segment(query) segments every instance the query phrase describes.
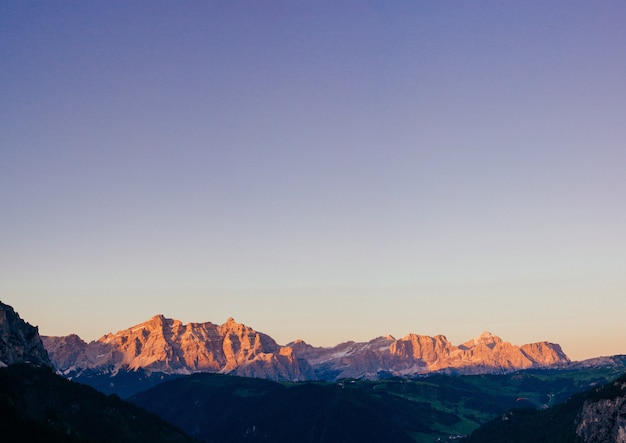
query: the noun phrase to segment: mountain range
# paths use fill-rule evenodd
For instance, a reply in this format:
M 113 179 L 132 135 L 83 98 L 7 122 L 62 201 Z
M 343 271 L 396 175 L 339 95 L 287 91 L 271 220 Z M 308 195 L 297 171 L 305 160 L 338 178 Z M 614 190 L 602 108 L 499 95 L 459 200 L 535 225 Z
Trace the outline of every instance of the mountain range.
M 501 361 L 516 362 L 514 355 L 550 355 L 540 343 L 516 347 L 488 333 L 455 347 L 442 337 L 408 336 L 400 340 L 384 336 L 365 343 L 348 342 L 332 348 L 316 348 L 299 341 L 280 347 L 274 340 L 230 319 L 222 325 L 203 324 L 208 335 L 198 336 L 197 324 L 187 325 L 158 316 L 145 323 L 87 344 L 75 336 L 54 339 L 68 362 L 75 363 L 74 371 L 87 360 L 102 370 L 101 379 L 115 385 L 122 379 L 152 378 L 153 386 L 122 401 L 117 395 L 105 395 L 85 385 L 68 380 L 56 374 L 36 328 L 22 320 L 11 307 L 0 303 L 0 427 L 3 441 L 93 442 L 126 441 L 233 442 L 265 441 L 284 442 L 426 442 L 452 440 L 475 442 L 584 442 L 595 443 L 626 442 L 626 378 L 617 376 L 626 372 L 626 356 L 620 355 L 564 364 L 543 360 L 544 365 L 510 373 Z M 401 359 L 420 357 L 419 367 L 435 367 L 432 362 L 454 357 L 467 362 L 415 377 L 392 377 L 380 371 L 368 372 L 360 379 L 290 383 L 211 373 L 217 368 L 228 375 L 240 369 L 262 367 L 262 362 L 273 362 L 276 355 L 290 356 L 313 376 L 342 377 L 352 360 L 358 367 L 376 368 L 393 358 L 402 349 Z M 187 351 L 210 337 L 223 354 L 205 353 L 202 360 Z M 472 358 L 490 350 L 493 356 L 481 364 L 472 364 Z M 209 362 L 215 365 L 208 371 L 190 370 L 190 360 L 196 369 Z M 375 364 L 357 365 L 360 354 L 370 357 Z M 167 332 L 151 336 L 148 323 Z M 460 375 L 459 370 L 475 370 L 483 375 Z M 86 373 L 98 374 L 96 369 L 84 369 Z M 145 336 L 143 341 L 130 332 Z M 412 374 L 412 369 L 397 374 Z
M 142 371 L 146 374 L 183 375 L 199 372 L 222 373 L 281 381 L 325 380 L 330 381 L 348 378 L 374 379 L 391 376 L 412 376 L 440 372 L 459 374 L 506 373 L 522 369 L 564 366 L 571 362 L 559 345 L 547 342 L 534 343 L 517 346 L 487 332 L 458 346 L 453 345 L 443 335 L 431 336 L 412 334 L 400 339 L 389 336 L 375 338 L 367 342 L 346 342 L 333 347 L 314 347 L 300 340 L 282 346 L 269 336 L 237 322 L 231 318 L 221 325 L 208 322 L 184 324 L 180 321 L 157 315 L 147 321 L 116 333 L 108 333 L 97 340 L 87 343 L 75 335 L 60 337 L 41 337 L 53 364 L 59 372 L 69 377 L 78 377 L 95 373 L 114 376 L 122 372 Z

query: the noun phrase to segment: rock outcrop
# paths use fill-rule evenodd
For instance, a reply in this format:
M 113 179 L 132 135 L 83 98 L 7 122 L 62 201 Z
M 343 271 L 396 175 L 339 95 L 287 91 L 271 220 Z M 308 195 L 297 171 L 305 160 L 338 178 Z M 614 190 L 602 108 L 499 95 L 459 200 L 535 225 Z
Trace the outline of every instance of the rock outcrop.
M 578 388 L 585 386 L 595 386 L 587 391 L 574 393 L 565 400 L 539 409 L 534 409 L 533 404 L 522 399 L 515 407 L 477 429 L 463 441 L 470 443 L 516 442 L 523 443 L 550 442 L 591 443 L 626 443 L 626 374 L 620 376 L 616 379 L 607 383 L 604 374 L 616 374 L 613 370 L 605 372 L 606 366 L 599 371 L 594 370 L 587 372 L 584 368 L 576 375 Z M 601 376 L 591 379 L 587 378 L 591 372 Z M 599 380 L 603 380 L 604 384 L 596 385 Z M 550 384 L 561 378 L 557 376 Z M 572 374 L 570 365 L 567 372 Z M 564 380 L 570 377 L 566 375 Z M 585 380 L 582 384 L 578 383 Z
M 52 366 L 47 353 L 40 338 L 37 328 L 22 320 L 12 307 L 0 302 L 0 367 L 18 363 L 26 363 L 43 366 Z
M 579 417 L 576 429 L 576 434 L 580 441 L 588 443 L 603 443 L 607 442 L 622 443 L 626 443 L 626 382 L 613 382 L 613 389 L 620 390 L 620 395 L 613 398 L 606 398 L 595 401 L 589 401 L 585 402 Z

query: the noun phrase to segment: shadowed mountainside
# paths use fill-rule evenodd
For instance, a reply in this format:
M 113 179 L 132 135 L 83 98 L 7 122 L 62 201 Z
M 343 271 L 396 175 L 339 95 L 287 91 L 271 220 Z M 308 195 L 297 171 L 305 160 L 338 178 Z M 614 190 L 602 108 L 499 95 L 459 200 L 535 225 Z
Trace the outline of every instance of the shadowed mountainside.
M 118 442 L 193 442 L 183 432 L 161 419 L 115 396 L 107 396 L 90 387 L 69 381 L 54 373 L 36 328 L 25 322 L 10 306 L 0 303 L 0 354 L 5 364 L 0 369 L 0 437 L 3 442 L 69 442 L 89 442 L 93 443 Z
M 106 442 L 167 442 L 190 443 L 194 441 L 181 431 L 163 420 L 134 405 L 123 401 L 118 396 L 107 396 L 88 386 L 69 381 L 53 373 L 50 368 L 32 366 L 25 364 L 16 364 L 0 369 L 0 431 L 3 442 Z
M 588 370 L 564 371 L 533 370 L 503 375 L 474 375 L 462 376 L 434 375 L 413 379 L 396 378 L 384 380 L 345 380 L 333 382 L 279 383 L 266 380 L 213 374 L 196 374 L 164 383 L 133 396 L 130 400 L 179 426 L 191 435 L 206 442 L 272 441 L 277 442 L 300 441 L 358 441 L 365 442 L 396 441 L 433 442 L 437 437 L 445 440 L 467 434 L 512 408 L 521 406 L 540 408 L 556 405 L 575 393 L 606 382 L 616 376 L 615 368 L 597 368 Z
M 0 302 L 0 367 L 6 366 L 16 363 L 28 363 L 52 367 L 52 365 L 38 333 L 38 329 L 21 319 L 19 315 L 14 311 L 12 307 Z
M 539 410 L 531 408 L 512 410 L 496 418 L 476 431 L 467 439 L 467 443 L 494 443 L 498 442 L 525 443 L 622 443 L 626 442 L 626 374 L 614 381 L 588 391 L 574 395 L 565 402 L 549 409 Z

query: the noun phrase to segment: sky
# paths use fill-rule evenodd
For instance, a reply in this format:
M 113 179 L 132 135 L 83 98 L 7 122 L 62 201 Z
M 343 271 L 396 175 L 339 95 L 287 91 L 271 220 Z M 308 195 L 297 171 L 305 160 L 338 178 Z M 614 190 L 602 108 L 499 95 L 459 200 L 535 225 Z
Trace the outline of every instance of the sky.
M 299 338 L 318 346 L 331 346 L 347 340 L 365 341 L 381 335 L 442 334 L 457 345 L 487 330 L 516 345 L 544 340 L 559 343 L 572 360 L 626 353 L 626 58 L 626 3 L 619 1 L 277 1 L 106 1 L 1 2 L 0 9 L 0 298 L 45 335 L 79 334 L 85 341 L 138 324 L 157 314 L 187 322 L 223 323 L 229 317 L 268 334 L 282 345 Z

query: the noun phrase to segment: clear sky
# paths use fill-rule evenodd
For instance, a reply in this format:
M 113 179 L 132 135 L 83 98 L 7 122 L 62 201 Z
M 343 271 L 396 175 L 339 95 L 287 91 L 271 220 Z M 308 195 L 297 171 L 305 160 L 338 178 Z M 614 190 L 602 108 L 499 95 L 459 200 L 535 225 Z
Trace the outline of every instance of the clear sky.
M 573 360 L 626 352 L 626 5 L 621 1 L 286 1 L 119 2 L 107 1 L 0 2 L 0 298 L 46 335 L 77 333 L 87 341 L 141 322 L 158 313 L 185 321 L 224 323 L 230 316 L 285 343 L 300 338 L 314 345 L 330 346 L 349 339 L 366 340 L 382 335 L 443 334 L 456 345 L 488 330 L 515 344 L 544 340 L 560 343 Z

